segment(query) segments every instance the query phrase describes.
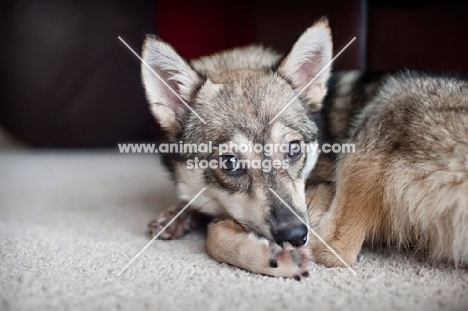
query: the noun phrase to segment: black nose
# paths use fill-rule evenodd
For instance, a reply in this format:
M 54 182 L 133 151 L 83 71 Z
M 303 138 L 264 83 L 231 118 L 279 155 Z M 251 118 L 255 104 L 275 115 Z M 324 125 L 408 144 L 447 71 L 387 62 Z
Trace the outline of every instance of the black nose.
M 290 229 L 286 229 L 280 230 L 274 233 L 274 237 L 276 241 L 278 244 L 282 244 L 283 242 L 287 242 L 291 243 L 292 246 L 297 247 L 304 245 L 307 241 L 307 236 L 308 230 L 306 226 L 302 224 L 301 225 L 294 227 Z

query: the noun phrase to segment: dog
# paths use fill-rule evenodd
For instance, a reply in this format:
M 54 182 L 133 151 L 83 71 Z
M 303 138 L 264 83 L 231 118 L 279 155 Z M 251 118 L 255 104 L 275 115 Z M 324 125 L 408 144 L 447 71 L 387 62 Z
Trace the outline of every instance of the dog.
M 149 224 L 151 235 L 158 233 L 203 187 L 207 189 L 190 204 L 190 209 L 216 217 L 207 230 L 207 251 L 215 259 L 258 273 L 275 276 L 296 277 L 306 273 L 310 253 L 306 245 L 309 237 L 307 208 L 305 196 L 306 181 L 319 155 L 305 153 L 297 146 L 314 144 L 318 138 L 318 126 L 313 116 L 320 111 L 330 73 L 329 66 L 313 82 L 309 83 L 331 60 L 332 54 L 331 32 L 327 20 L 322 17 L 300 36 L 286 56 L 282 56 L 270 49 L 259 46 L 243 47 L 187 62 L 168 44 L 153 36 L 147 38 L 143 46 L 143 55 L 142 78 L 152 113 L 166 133 L 169 142 L 200 145 L 209 141 L 216 145 L 233 143 L 237 145 L 248 143 L 286 145 L 289 149 L 284 152 L 276 151 L 268 158 L 287 164 L 269 172 L 261 169 L 237 169 L 237 162 L 244 160 L 266 160 L 266 155 L 253 152 L 240 153 L 231 149 L 223 152 L 216 150 L 212 153 L 187 153 L 165 154 L 163 161 L 173 173 L 180 201 Z M 165 239 L 179 238 L 190 229 L 189 212 L 180 215 L 159 237 Z M 187 169 L 187 161 L 202 160 L 216 160 L 220 158 L 230 164 L 225 169 Z M 292 103 L 282 113 L 277 115 L 293 98 Z M 291 206 L 291 211 L 281 200 Z M 270 189 L 278 193 L 276 197 Z M 268 123 L 277 116 L 273 123 Z
M 458 128 L 466 123 L 466 99 L 458 88 L 465 87 L 465 82 L 412 77 L 391 78 L 381 86 L 374 84 L 365 87 L 365 96 L 343 108 L 343 101 L 329 99 L 341 88 L 335 87 L 328 96 L 332 47 L 331 31 L 327 20 L 321 17 L 299 37 L 285 56 L 260 46 L 249 46 L 219 53 L 188 62 L 167 43 L 154 36 L 149 36 L 143 44 L 142 78 L 151 112 L 166 133 L 168 143 L 230 145 L 227 150 L 216 149 L 211 152 L 181 152 L 163 155 L 163 161 L 172 173 L 180 201 L 149 223 L 149 234 L 164 239 L 178 239 L 189 231 L 193 212 L 213 217 L 208 226 L 206 250 L 216 260 L 264 275 L 300 278 L 307 275 L 308 262 L 312 259 L 329 267 L 344 265 L 308 229 L 314 229 L 349 265 L 353 264 L 365 239 L 394 242 L 398 245 L 412 242 L 431 251 L 434 259 L 466 260 L 467 231 L 459 226 L 468 220 L 466 211 L 467 185 L 464 178 L 468 173 L 466 162 L 466 145 L 436 149 L 439 159 L 433 154 L 424 159 L 424 153 L 432 150 L 426 145 L 411 162 L 408 158 L 419 144 L 405 151 L 413 140 L 427 136 L 446 142 L 466 137 L 467 129 Z M 337 141 L 348 141 L 356 144 L 356 153 L 334 156 L 309 152 L 325 134 L 324 126 L 329 126 L 328 134 Z M 458 90 L 453 108 L 461 111 L 459 115 L 444 116 L 429 125 L 425 117 L 431 118 L 423 103 L 414 107 L 409 105 L 423 98 L 435 105 L 429 109 L 432 114 L 445 108 L 437 106 L 438 101 L 451 99 L 451 90 Z M 232 146 L 250 143 L 287 145 L 287 150 L 277 150 L 270 155 L 254 152 L 241 152 Z M 270 171 L 240 167 L 240 161 L 263 161 L 269 159 L 284 164 Z M 421 122 L 420 129 L 405 127 L 403 121 L 392 124 L 392 106 L 403 111 L 402 116 L 416 118 L 410 123 Z M 216 161 L 228 164 L 214 168 L 189 168 L 188 164 L 199 160 Z M 335 84 L 345 90 L 357 80 L 343 75 Z M 458 172 L 436 171 L 437 164 L 453 169 Z M 420 89 L 415 95 L 406 83 Z M 448 89 L 437 93 L 437 83 Z M 450 254 L 448 241 L 457 246 Z M 425 203 L 427 214 L 417 208 Z M 448 123 L 455 122 L 459 135 Z M 398 158 L 392 158 L 391 149 L 398 153 Z M 439 182 L 433 178 L 439 176 L 446 178 Z M 389 132 L 381 131 L 384 125 L 389 127 Z M 322 106 L 326 95 L 329 105 Z M 425 81 L 433 81 L 427 90 Z M 417 119 L 412 109 L 419 109 Z M 447 181 L 452 187 L 442 188 Z M 456 149 L 456 156 L 449 152 Z
M 446 262 L 456 266 L 465 266 L 468 259 L 468 82 L 456 77 L 431 75 L 407 71 L 380 76 L 351 72 L 337 76 L 325 104 L 323 133 L 328 134 L 327 141 L 346 141 L 355 145 L 355 153 L 337 154 L 336 167 L 326 170 L 325 179 L 333 180 L 334 184 L 328 186 L 327 195 L 319 208 L 315 208 L 313 225 L 318 235 L 340 256 L 342 261 L 321 241 L 314 239 L 310 244 L 314 260 L 328 267 L 353 265 L 365 240 L 372 246 L 384 246 L 415 253 L 430 263 Z

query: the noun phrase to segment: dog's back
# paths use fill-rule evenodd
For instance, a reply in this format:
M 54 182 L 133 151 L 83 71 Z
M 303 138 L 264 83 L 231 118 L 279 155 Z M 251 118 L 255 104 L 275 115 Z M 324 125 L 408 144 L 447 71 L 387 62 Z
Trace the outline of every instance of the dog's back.
M 337 193 L 331 208 L 331 215 L 322 229 L 322 234 L 330 236 L 329 243 L 337 249 L 342 249 L 342 256 L 352 263 L 363 239 L 393 244 L 402 247 L 408 246 L 415 247 L 418 252 L 426 254 L 431 261 L 449 261 L 457 264 L 468 263 L 468 82 L 448 77 L 435 77 L 413 73 L 402 73 L 385 77 L 361 89 L 361 97 L 354 96 L 345 106 L 348 112 L 355 112 L 353 117 L 340 118 L 339 101 L 331 97 L 326 117 L 335 132 L 328 137 L 355 143 L 356 154 L 340 154 L 336 171 Z M 336 265 L 323 256 L 320 249 L 316 249 L 314 255 L 327 265 Z M 354 81 L 363 80 L 362 76 L 356 75 Z
M 380 152 L 386 158 L 384 203 L 390 211 L 391 238 L 401 245 L 410 244 L 415 245 L 421 250 L 427 250 L 429 258 L 436 261 L 448 259 L 456 263 L 468 262 L 468 83 L 454 78 L 432 77 L 414 74 L 402 74 L 397 76 L 388 78 L 377 96 L 356 120 L 357 124 L 353 134 L 356 138 L 364 143 L 369 152 Z M 371 128 L 372 136 L 368 135 Z

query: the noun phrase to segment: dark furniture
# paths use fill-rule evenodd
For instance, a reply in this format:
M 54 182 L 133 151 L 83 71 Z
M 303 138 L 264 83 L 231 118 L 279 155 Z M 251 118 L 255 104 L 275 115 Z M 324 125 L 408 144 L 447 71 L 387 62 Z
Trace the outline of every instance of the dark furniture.
M 328 15 L 333 32 L 335 51 L 339 51 L 353 36 L 358 38 L 334 64 L 334 70 L 359 69 L 373 71 L 409 68 L 418 70 L 468 72 L 468 3 L 461 1 L 379 1 L 375 0 L 323 1 L 260 0 L 256 1 L 205 1 L 173 0 L 155 1 L 143 0 L 129 1 L 24 0 L 20 1 L 2 1 L 0 23 L 2 48 L 0 52 L 0 125 L 20 139 L 34 146 L 43 147 L 92 147 L 115 146 L 118 142 L 145 141 L 160 137 L 160 132 L 150 116 L 140 83 L 139 62 L 116 37 L 121 36 L 138 51 L 146 33 L 155 33 L 172 44 L 188 59 L 236 46 L 257 42 L 264 43 L 284 52 L 299 33 L 321 15 Z

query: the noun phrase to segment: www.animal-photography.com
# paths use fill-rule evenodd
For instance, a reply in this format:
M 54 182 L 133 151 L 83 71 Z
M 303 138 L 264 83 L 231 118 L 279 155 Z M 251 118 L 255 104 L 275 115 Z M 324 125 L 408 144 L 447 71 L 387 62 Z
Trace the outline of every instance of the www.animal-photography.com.
M 468 310 L 468 67 L 468 2 L 451 0 L 237 1 L 139 0 L 57 1 L 7 0 L 0 3 L 0 57 L 0 310 Z

